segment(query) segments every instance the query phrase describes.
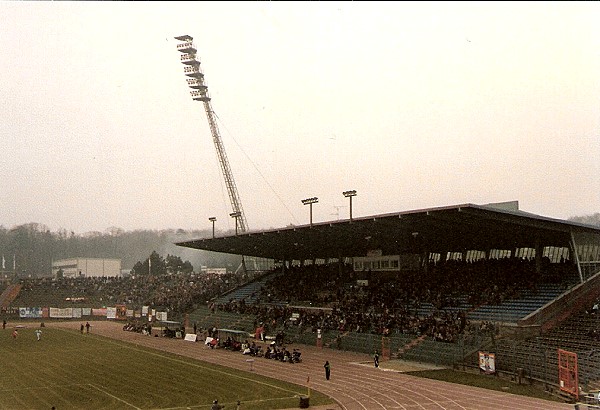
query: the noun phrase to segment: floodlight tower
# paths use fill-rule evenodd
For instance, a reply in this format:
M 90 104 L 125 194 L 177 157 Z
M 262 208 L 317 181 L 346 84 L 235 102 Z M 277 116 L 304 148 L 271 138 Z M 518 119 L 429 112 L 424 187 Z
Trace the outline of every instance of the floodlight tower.
M 312 228 L 313 224 L 313 213 L 312 208 L 313 204 L 318 202 L 318 198 L 316 197 L 310 197 L 312 198 L 303 199 L 302 202 L 305 205 L 309 205 L 310 207 L 310 225 Z
M 202 102 L 207 116 L 213 140 L 215 146 L 230 200 L 233 209 L 233 213 L 240 213 L 236 218 L 236 226 L 242 232 L 246 232 L 248 229 L 246 218 L 243 210 L 242 205 L 232 173 L 211 105 L 211 99 L 208 93 L 208 88 L 204 82 L 204 75 L 200 67 L 200 62 L 196 56 L 197 49 L 193 43 L 193 38 L 188 35 L 174 37 L 180 42 L 177 46 L 177 50 L 181 52 L 181 62 L 184 66 L 184 74 L 188 77 L 186 80 L 188 85 L 192 90 L 190 93 L 193 100 Z
M 209 220 L 210 221 L 212 222 L 212 237 L 214 240 L 215 236 L 215 221 L 218 219 L 215 217 L 210 217 Z
M 344 196 L 349 198 L 350 202 L 350 222 L 352 222 L 352 197 L 357 195 L 357 194 L 356 190 L 351 190 L 347 191 L 344 191 L 343 194 Z

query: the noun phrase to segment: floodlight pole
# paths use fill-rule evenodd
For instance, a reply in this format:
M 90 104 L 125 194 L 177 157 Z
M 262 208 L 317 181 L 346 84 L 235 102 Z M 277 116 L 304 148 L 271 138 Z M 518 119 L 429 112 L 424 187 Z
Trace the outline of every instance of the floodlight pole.
M 208 88 L 204 79 L 204 74 L 200 66 L 200 61 L 197 57 L 197 50 L 193 42 L 193 37 L 186 35 L 174 37 L 180 42 L 177 46 L 177 50 L 182 53 L 180 57 L 180 61 L 184 66 L 184 73 L 187 78 L 186 82 L 191 89 L 190 94 L 193 100 L 202 102 L 206 113 L 211 133 L 229 196 L 233 211 L 239 213 L 238 219 L 239 227 L 242 232 L 246 232 L 248 228 L 241 201 L 225 149 L 216 121 L 216 117 L 211 105 L 211 98 L 208 92 Z
M 210 217 L 209 220 L 210 221 L 212 222 L 212 237 L 214 240 L 215 236 L 215 221 L 218 219 L 215 217 Z
M 302 200 L 302 203 L 305 205 L 309 205 L 310 207 L 310 225 L 312 228 L 313 224 L 313 217 L 312 206 L 313 204 L 318 202 L 318 198 L 316 197 L 311 197 L 313 198 L 309 198 Z
M 356 190 L 352 190 L 348 191 L 344 191 L 343 194 L 344 196 L 349 198 L 350 203 L 349 206 L 350 218 L 350 222 L 352 222 L 352 197 L 357 195 L 357 194 Z
M 238 233 L 238 218 L 240 218 L 242 214 L 239 211 L 237 212 L 230 213 L 230 216 L 234 218 L 235 218 L 235 234 L 237 237 Z

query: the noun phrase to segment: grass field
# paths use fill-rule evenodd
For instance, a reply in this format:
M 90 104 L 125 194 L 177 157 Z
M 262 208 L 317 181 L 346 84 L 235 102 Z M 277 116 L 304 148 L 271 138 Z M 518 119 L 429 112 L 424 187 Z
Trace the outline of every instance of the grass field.
M 257 375 L 253 373 L 218 366 L 176 355 L 140 347 L 92 334 L 81 334 L 75 330 L 68 330 L 56 328 L 42 328 L 41 340 L 37 341 L 34 330 L 38 328 L 32 324 L 20 329 L 17 339 L 11 338 L 12 328 L 0 329 L 0 357 L 2 365 L 0 375 L 0 409 L 50 409 L 54 406 L 57 410 L 80 409 L 209 409 L 216 398 L 229 409 L 235 409 L 237 401 L 241 401 L 243 410 L 298 408 L 299 396 L 306 394 L 306 388 Z M 313 390 L 310 398 L 311 406 L 333 403 L 331 399 Z
M 490 390 L 503 391 L 509 393 L 559 402 L 563 402 L 563 400 L 551 395 L 537 387 L 527 384 L 518 384 L 499 378 L 487 375 L 474 374 L 447 369 L 439 370 L 428 370 L 408 372 L 406 373 L 416 376 L 455 383 L 484 388 Z

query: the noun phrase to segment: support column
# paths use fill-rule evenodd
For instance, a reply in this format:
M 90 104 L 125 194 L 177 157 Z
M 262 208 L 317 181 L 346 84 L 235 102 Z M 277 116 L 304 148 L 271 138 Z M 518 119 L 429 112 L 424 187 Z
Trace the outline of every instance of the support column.
M 577 251 L 575 239 L 573 232 L 571 230 L 570 235 L 571 237 L 569 243 L 569 248 L 572 255 L 572 259 L 576 265 L 580 279 L 580 283 L 583 283 L 584 280 L 582 272 L 578 254 Z
M 447 261 L 448 251 L 449 250 L 445 250 L 440 252 L 440 260 L 439 262 L 442 266 Z
M 536 235 L 535 246 L 535 268 L 536 276 L 539 277 L 541 273 L 542 260 L 543 254 L 543 247 L 541 243 L 539 235 Z

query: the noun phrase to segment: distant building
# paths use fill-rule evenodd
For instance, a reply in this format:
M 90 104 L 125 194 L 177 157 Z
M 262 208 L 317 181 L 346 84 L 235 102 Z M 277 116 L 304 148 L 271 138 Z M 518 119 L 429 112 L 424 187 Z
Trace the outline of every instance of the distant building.
M 53 277 L 57 277 L 61 271 L 63 277 L 121 277 L 121 259 L 86 258 L 71 258 L 69 259 L 65 259 L 53 261 L 52 266 L 52 273 Z
M 223 275 L 227 273 L 227 269 L 225 268 L 209 268 L 205 266 L 202 266 L 200 270 L 201 273 L 206 274 L 219 275 Z

